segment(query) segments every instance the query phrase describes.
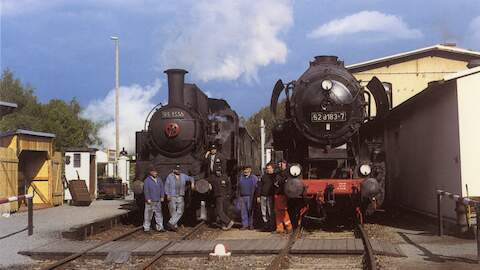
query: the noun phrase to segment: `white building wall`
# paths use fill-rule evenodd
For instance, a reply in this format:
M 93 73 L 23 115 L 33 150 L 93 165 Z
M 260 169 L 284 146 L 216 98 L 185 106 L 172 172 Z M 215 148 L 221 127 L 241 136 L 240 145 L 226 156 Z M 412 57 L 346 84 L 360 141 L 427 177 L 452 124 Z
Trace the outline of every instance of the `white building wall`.
M 122 183 L 125 183 L 129 184 L 129 178 L 130 173 L 129 168 L 129 161 L 128 157 L 122 156 L 120 156 L 118 162 L 118 176 L 122 179 Z
M 480 166 L 480 108 L 479 104 L 480 100 L 480 73 L 476 73 L 465 77 L 462 77 L 457 80 L 457 88 L 459 123 L 461 173 L 462 177 L 461 196 L 467 196 L 466 191 L 466 186 L 468 184 L 469 196 L 480 196 L 480 180 L 479 176 Z
M 85 180 L 88 189 L 90 190 L 90 152 L 66 152 L 64 157 L 70 157 L 70 163 L 65 165 L 65 176 L 67 181 L 74 180 L 78 180 L 77 174 L 77 170 L 81 180 Z M 80 154 L 80 167 L 74 167 L 74 154 Z M 68 189 L 66 189 L 64 199 L 67 200 L 71 200 L 72 198 L 70 193 Z
M 387 123 L 389 127 L 386 132 L 386 143 L 388 183 L 387 195 L 395 204 L 399 204 L 408 208 L 433 215 L 436 211 L 436 189 L 442 189 L 459 194 L 461 190 L 460 159 L 460 150 L 458 130 L 457 98 L 453 83 L 449 83 L 450 89 L 445 88 L 440 89 L 419 104 L 419 102 L 409 111 L 404 112 L 399 121 Z M 444 200 L 444 212 L 447 217 L 455 218 L 454 203 Z

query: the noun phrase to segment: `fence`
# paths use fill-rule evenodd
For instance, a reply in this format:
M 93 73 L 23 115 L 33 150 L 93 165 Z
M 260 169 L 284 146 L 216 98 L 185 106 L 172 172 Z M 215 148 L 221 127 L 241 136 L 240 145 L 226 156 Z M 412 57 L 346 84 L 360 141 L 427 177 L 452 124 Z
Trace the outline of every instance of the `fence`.
M 468 198 L 465 198 L 455 194 L 441 190 L 437 190 L 437 210 L 438 232 L 438 236 L 443 236 L 444 231 L 443 228 L 443 217 L 441 205 L 441 199 L 445 196 L 465 206 L 471 206 L 475 207 L 476 211 L 476 230 L 477 252 L 477 261 L 480 265 L 480 201 L 473 200 Z
M 33 195 L 31 194 L 25 194 L 27 195 L 14 196 L 7 198 L 0 198 L 0 205 L 6 203 L 16 202 L 20 200 L 26 199 L 27 201 L 28 212 L 27 225 L 28 234 L 30 237 L 33 233 Z

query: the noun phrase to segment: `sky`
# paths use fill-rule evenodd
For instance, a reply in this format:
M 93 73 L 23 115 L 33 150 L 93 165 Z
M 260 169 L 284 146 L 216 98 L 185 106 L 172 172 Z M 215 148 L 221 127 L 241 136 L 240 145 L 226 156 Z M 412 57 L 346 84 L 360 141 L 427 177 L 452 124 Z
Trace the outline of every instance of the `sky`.
M 142 129 L 147 114 L 155 104 L 166 102 L 166 77 L 163 71 L 168 68 L 183 68 L 189 71 L 185 81 L 195 83 L 211 97 L 226 99 L 241 116 L 247 117 L 269 103 L 272 88 L 276 80 L 290 81 L 298 78 L 308 65 L 308 61 L 317 55 L 336 55 L 350 64 L 445 42 L 454 42 L 462 48 L 480 50 L 480 0 L 458 0 L 454 1 L 432 0 L 417 1 L 355 0 L 137 0 L 0 0 L 0 69 L 10 68 L 18 79 L 35 87 L 35 93 L 43 103 L 53 98 L 69 100 L 76 97 L 84 108 L 83 117 L 106 124 L 99 132 L 106 146 L 113 146 L 114 82 L 114 44 L 110 37 L 118 36 L 120 40 L 121 128 L 121 144 L 131 151 L 134 146 L 134 131 Z

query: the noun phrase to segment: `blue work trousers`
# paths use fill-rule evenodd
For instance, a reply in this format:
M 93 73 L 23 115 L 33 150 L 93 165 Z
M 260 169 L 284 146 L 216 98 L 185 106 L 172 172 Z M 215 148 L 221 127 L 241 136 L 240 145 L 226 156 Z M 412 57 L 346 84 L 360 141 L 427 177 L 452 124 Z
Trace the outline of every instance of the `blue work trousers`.
M 252 226 L 253 222 L 252 217 L 252 197 L 250 196 L 240 196 L 240 205 L 241 213 L 242 225 L 243 227 L 247 227 Z

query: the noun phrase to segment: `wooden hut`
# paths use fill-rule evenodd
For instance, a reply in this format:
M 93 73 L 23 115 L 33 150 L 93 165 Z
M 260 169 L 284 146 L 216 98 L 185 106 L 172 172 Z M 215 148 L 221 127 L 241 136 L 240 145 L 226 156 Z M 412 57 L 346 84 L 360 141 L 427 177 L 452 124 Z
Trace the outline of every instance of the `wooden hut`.
M 15 196 L 30 193 L 34 195 L 33 202 L 38 205 L 49 206 L 59 205 L 63 203 L 63 187 L 61 175 L 61 164 L 62 156 L 60 152 L 54 152 L 53 146 L 55 135 L 48 133 L 31 131 L 19 129 L 15 131 L 0 134 L 0 174 L 5 177 L 0 177 L 0 196 L 3 197 Z M 17 211 L 19 206 L 15 203 L 9 204 L 10 212 Z M 16 167 L 17 173 L 14 172 Z

